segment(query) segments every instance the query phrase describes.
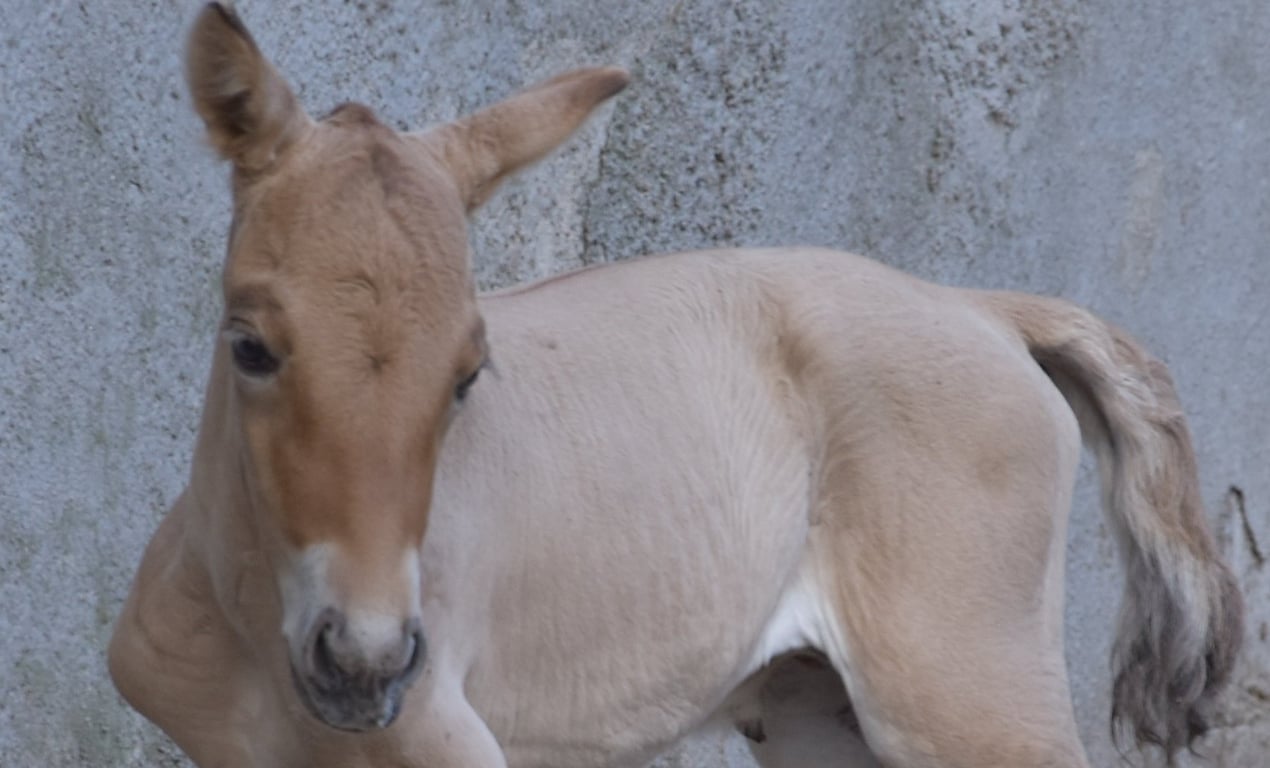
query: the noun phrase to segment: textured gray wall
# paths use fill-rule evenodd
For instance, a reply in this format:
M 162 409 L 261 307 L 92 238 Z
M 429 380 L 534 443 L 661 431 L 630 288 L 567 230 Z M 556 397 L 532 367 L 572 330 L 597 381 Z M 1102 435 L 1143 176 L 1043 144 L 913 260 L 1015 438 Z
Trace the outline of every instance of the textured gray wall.
M 1192 420 L 1212 519 L 1247 591 L 1251 612 L 1247 653 L 1220 730 L 1205 746 L 1217 766 L 1270 766 L 1269 580 L 1261 559 L 1270 553 L 1270 282 L 1264 250 L 1270 239 L 1270 5 L 1261 0 L 1125 2 L 817 0 L 765 3 L 706 1 L 241 2 L 249 25 L 315 113 L 350 97 L 375 106 L 389 124 L 418 126 L 454 116 L 537 79 L 581 63 L 617 62 L 633 69 L 635 82 L 561 153 L 510 185 L 478 216 L 473 235 L 483 285 L 494 286 L 645 252 L 722 244 L 816 243 L 857 250 L 944 282 L 1017 288 L 1075 299 L 1129 328 L 1171 365 Z M 171 746 L 120 703 L 105 676 L 102 650 L 144 543 L 185 476 L 218 307 L 217 274 L 228 216 L 226 172 L 204 147 L 181 82 L 181 44 L 194 5 L 156 0 L 127 3 L 2 0 L 0 38 L 0 686 L 0 765 L 183 765 Z M 1096 766 L 1116 763 L 1106 735 L 1108 645 L 1120 581 L 1086 467 L 1072 520 L 1067 638 L 1080 726 Z M 743 744 L 719 736 L 667 764 L 745 765 Z

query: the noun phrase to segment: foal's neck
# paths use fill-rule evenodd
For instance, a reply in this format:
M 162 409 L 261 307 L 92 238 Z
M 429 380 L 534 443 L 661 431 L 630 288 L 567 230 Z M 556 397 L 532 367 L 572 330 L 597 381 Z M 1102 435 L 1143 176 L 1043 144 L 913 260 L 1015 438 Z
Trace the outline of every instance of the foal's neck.
M 246 480 L 246 457 L 239 430 L 235 426 L 226 360 L 219 347 L 213 361 L 188 487 L 171 513 L 185 517 L 183 544 L 198 567 L 204 568 L 219 610 L 244 640 L 256 645 L 273 639 L 280 624 L 280 605 L 267 546 Z

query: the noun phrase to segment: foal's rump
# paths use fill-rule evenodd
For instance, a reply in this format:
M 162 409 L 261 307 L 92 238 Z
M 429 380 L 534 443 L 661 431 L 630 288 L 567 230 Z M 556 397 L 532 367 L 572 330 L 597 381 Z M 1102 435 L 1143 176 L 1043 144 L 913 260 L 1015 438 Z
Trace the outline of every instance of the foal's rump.
M 829 572 L 819 581 L 823 589 L 860 592 L 840 579 L 866 577 L 858 564 L 877 559 L 882 537 L 902 534 L 896 556 L 915 551 L 913 520 L 923 519 L 943 532 L 934 550 L 946 556 L 967 539 L 1015 536 L 1011 545 L 990 548 L 1014 585 L 1049 583 L 1052 576 L 1035 573 L 1026 562 L 1005 562 L 1011 551 L 1040 546 L 1060 532 L 1070 499 L 1069 456 L 1064 433 L 1074 412 L 1083 440 L 1099 458 L 1104 501 L 1124 557 L 1127 580 L 1113 655 L 1113 724 L 1143 743 L 1160 745 L 1169 755 L 1188 745 L 1209 727 L 1218 694 L 1229 677 L 1241 639 L 1242 607 L 1236 582 L 1218 553 L 1203 513 L 1194 450 L 1169 372 L 1128 335 L 1069 302 L 1015 293 L 968 291 L 935 286 L 848 254 L 794 250 L 777 255 L 783 272 L 768 272 L 786 294 L 787 362 L 825 424 L 821 478 L 842 523 L 831 555 L 819 559 Z M 966 558 L 948 557 L 935 566 L 928 560 L 888 571 L 882 590 L 894 598 L 902 581 L 934 567 L 944 576 L 931 595 L 987 600 L 1020 612 L 1020 621 L 1050 623 L 1003 593 L 992 598 L 974 574 L 951 574 Z M 1023 509 L 1040 509 L 1046 493 L 1026 483 L 1066 485 L 1054 496 L 1053 523 Z M 997 508 L 1010 519 L 997 518 L 972 500 L 992 503 L 994 488 L 1008 489 L 1012 503 Z M 847 673 L 849 692 L 869 696 L 869 687 Z M 839 613 L 860 610 L 862 599 L 843 599 Z M 874 629 L 847 630 L 862 646 Z M 969 508 L 954 516 L 941 511 L 959 503 Z M 1071 413 L 1053 393 L 1045 376 L 1062 395 Z M 840 614 L 846 625 L 863 619 Z
M 1074 409 L 1085 441 L 1098 456 L 1104 500 L 1124 556 L 1127 580 L 1113 653 L 1113 724 L 1129 727 L 1138 743 L 1158 744 L 1171 755 L 1207 730 L 1216 696 L 1228 678 L 1242 637 L 1242 605 L 1236 582 L 1218 553 L 1205 520 L 1191 438 L 1168 370 L 1127 334 L 1078 307 L 1062 301 L 1014 293 L 969 294 L 1013 328 Z

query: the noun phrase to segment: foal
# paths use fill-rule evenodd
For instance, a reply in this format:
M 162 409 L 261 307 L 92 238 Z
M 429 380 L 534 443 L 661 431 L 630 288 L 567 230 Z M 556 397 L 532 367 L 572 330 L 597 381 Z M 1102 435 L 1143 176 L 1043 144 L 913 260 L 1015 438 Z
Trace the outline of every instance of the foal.
M 110 673 L 128 701 L 167 732 L 200 766 L 492 768 L 637 765 L 713 719 L 743 726 L 765 766 L 789 765 L 798 743 L 767 727 L 771 661 L 810 652 L 840 678 L 855 716 L 843 729 L 842 764 L 907 767 L 1086 766 L 1073 719 L 1062 648 L 1063 555 L 1081 435 L 1099 456 L 1106 506 L 1126 564 L 1127 585 L 1114 658 L 1114 717 L 1170 755 L 1201 734 L 1240 644 L 1241 599 L 1204 523 L 1191 441 L 1166 370 L 1124 333 L 1060 300 L 936 287 L 857 256 L 813 249 L 710 251 L 625 262 L 478 299 L 471 279 L 465 219 L 506 176 L 550 151 L 628 80 L 619 69 L 581 69 L 426 133 L 394 133 L 359 104 L 310 120 L 231 9 L 211 3 L 198 18 L 188 44 L 188 83 L 213 145 L 233 166 L 234 210 L 223 281 L 224 307 L 189 484 L 149 544 L 110 647 Z

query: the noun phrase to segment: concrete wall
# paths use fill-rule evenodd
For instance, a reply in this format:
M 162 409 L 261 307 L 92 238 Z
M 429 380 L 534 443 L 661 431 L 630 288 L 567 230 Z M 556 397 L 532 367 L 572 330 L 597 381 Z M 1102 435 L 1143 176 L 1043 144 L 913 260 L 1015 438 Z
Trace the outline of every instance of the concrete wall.
M 479 215 L 472 235 L 484 287 L 648 252 L 720 244 L 816 243 L 854 249 L 943 282 L 1024 289 L 1076 299 L 1132 330 L 1172 367 L 1193 424 L 1211 518 L 1245 586 L 1251 611 L 1247 653 L 1220 729 L 1205 747 L 1217 766 L 1270 765 L 1270 657 L 1265 556 L 1270 555 L 1270 280 L 1265 251 L 1270 239 L 1270 5 L 1260 0 L 1131 3 L 1042 0 L 729 2 L 722 0 L 315 2 L 241 2 L 245 19 L 314 112 L 351 98 L 374 105 L 390 124 L 416 126 L 451 117 L 572 65 L 613 61 L 632 68 L 636 82 L 565 150 L 509 186 Z M 203 146 L 181 82 L 181 45 L 194 6 L 160 0 L 124 3 L 4 0 L 0 38 L 0 712 L 0 765 L 184 765 L 162 737 L 122 706 L 105 677 L 102 650 L 144 543 L 185 476 L 218 307 L 217 276 L 228 216 L 226 172 Z M 1079 724 L 1096 766 L 1116 762 L 1106 735 L 1108 644 L 1120 581 L 1086 466 L 1073 518 L 1067 635 Z M 745 765 L 743 744 L 723 738 L 705 741 L 668 765 Z

